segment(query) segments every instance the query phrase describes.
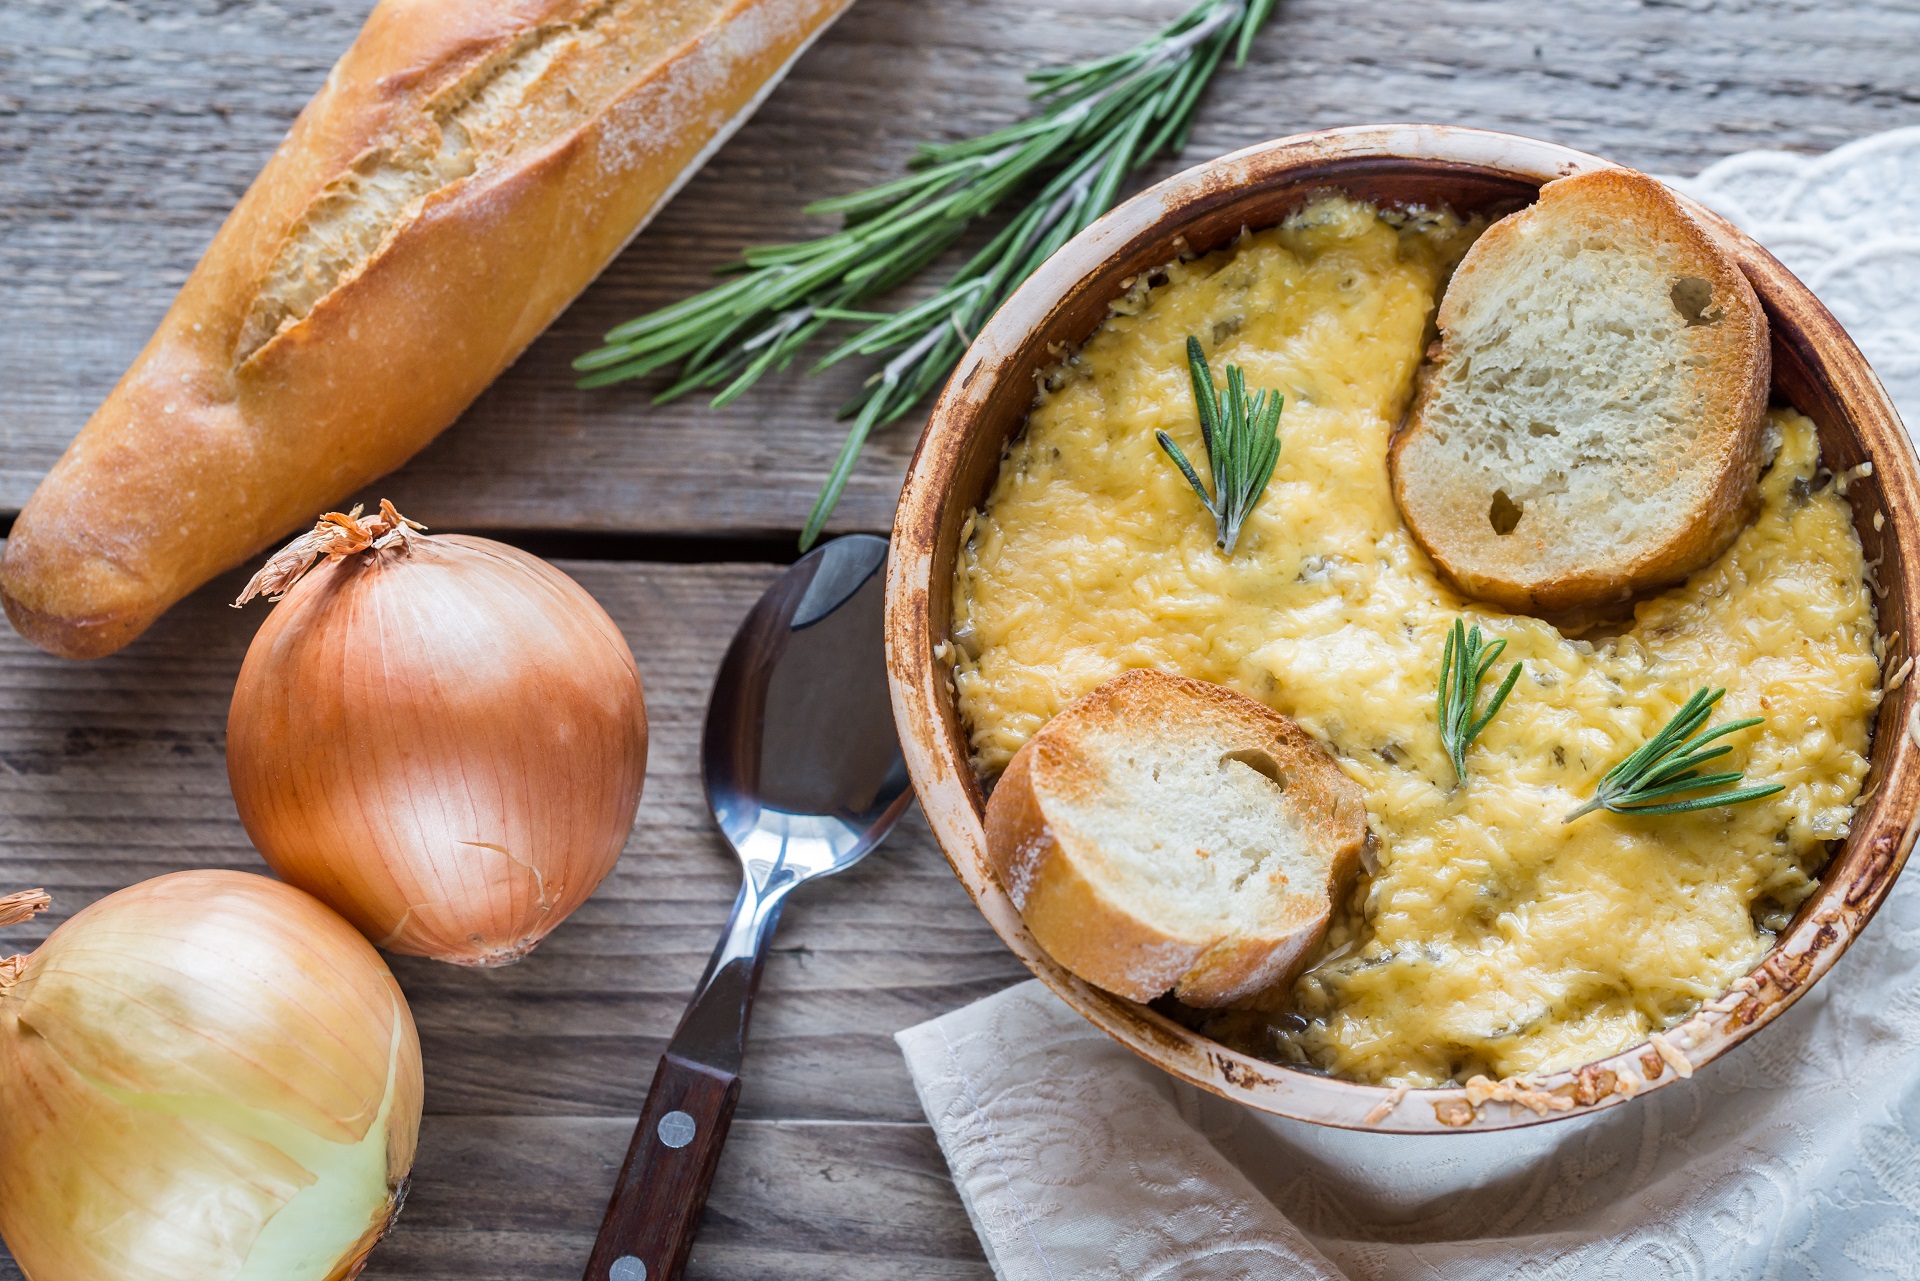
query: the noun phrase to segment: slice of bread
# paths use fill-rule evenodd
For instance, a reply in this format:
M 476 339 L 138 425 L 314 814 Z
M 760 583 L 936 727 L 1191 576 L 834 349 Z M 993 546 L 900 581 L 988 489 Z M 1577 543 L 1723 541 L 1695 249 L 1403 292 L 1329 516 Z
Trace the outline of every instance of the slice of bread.
M 988 845 L 996 871 L 1037 941 L 1068 970 L 1098 987 L 1143 1003 L 1171 990 L 1184 1002 L 1205 1007 L 1247 1003 L 1292 979 L 1326 929 L 1331 904 L 1351 883 L 1368 829 L 1362 791 L 1303 729 L 1265 706 L 1217 685 L 1151 670 L 1137 670 L 1108 681 L 1061 711 L 1018 751 L 993 792 L 987 811 Z
M 1675 582 L 1722 552 L 1749 517 L 1762 455 L 1762 432 L 1771 374 L 1767 324 L 1757 298 L 1735 262 L 1665 186 L 1632 170 L 1610 169 L 1560 179 L 1544 186 L 1537 203 L 1492 225 L 1462 260 L 1438 309 L 1439 342 L 1390 459 L 1395 497 L 1415 538 L 1460 590 L 1513 611 L 1552 615 L 1602 612 L 1643 591 Z

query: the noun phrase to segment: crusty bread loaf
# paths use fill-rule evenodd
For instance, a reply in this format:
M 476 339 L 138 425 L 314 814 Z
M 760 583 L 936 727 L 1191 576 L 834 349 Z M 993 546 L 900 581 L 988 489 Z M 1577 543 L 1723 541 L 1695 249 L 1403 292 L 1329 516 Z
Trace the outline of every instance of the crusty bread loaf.
M 383 0 L 221 230 L 148 345 L 24 508 L 0 563 L 0 597 L 16 627 L 38 646 L 70 657 L 98 656 L 123 646 L 174 601 L 405 461 L 452 421 L 574 297 L 752 109 L 790 63 L 851 0 Z
M 1457 268 L 1439 310 L 1439 347 L 1391 456 L 1395 497 L 1412 534 L 1462 591 L 1514 611 L 1557 614 L 1603 611 L 1640 592 L 1675 582 L 1722 552 L 1750 514 L 1761 457 L 1762 424 L 1770 382 L 1768 328 L 1759 301 L 1735 262 L 1663 184 L 1630 170 L 1609 168 L 1546 184 L 1537 203 L 1496 223 L 1481 236 Z
M 1208 1007 L 1250 1002 L 1288 982 L 1324 933 L 1332 900 L 1350 885 L 1367 831 L 1362 791 L 1303 729 L 1264 706 L 1218 685 L 1143 669 L 1108 681 L 1058 713 L 1016 753 L 994 790 L 986 813 L 989 851 L 997 874 L 1038 942 L 1067 969 L 1096 986 L 1141 1002 L 1171 990 L 1186 1003 Z

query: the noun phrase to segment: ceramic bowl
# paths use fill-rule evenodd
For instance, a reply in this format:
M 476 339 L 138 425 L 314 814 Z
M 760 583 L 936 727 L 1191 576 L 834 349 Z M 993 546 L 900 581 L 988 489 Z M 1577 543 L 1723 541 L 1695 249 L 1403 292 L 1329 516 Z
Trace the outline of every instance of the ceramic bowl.
M 1277 140 L 1198 166 L 1135 197 L 1080 234 L 1040 268 L 980 332 L 937 404 L 905 483 L 888 568 L 888 663 L 897 723 L 918 797 L 953 869 L 994 929 L 1038 977 L 1078 1012 L 1130 1049 L 1180 1078 L 1252 1107 L 1314 1123 L 1391 1132 L 1444 1132 L 1526 1125 L 1612 1107 L 1692 1073 L 1771 1023 L 1831 968 L 1884 898 L 1912 848 L 1920 753 L 1908 728 L 1916 685 L 1897 682 L 1879 710 L 1863 804 L 1846 839 L 1836 845 L 1820 885 L 1760 965 L 1682 1026 L 1606 1059 L 1536 1078 L 1528 1101 L 1503 1101 L 1458 1087 L 1399 1092 L 1312 1074 L 1239 1054 L 1143 1006 L 1094 988 L 1060 967 L 1035 943 L 990 867 L 983 825 L 985 792 L 971 765 L 946 660 L 952 579 L 964 524 L 988 493 L 1007 442 L 1021 429 L 1034 397 L 1035 373 L 1094 332 L 1129 278 L 1176 257 L 1178 241 L 1200 253 L 1226 244 L 1244 228 L 1272 226 L 1317 191 L 1332 187 L 1383 205 L 1441 204 L 1494 217 L 1531 202 L 1544 181 L 1611 163 L 1546 142 L 1463 128 L 1405 125 L 1329 130 Z M 1695 205 L 1746 271 L 1771 320 L 1775 393 L 1817 422 L 1826 465 L 1836 471 L 1871 459 L 1873 474 L 1847 492 L 1866 557 L 1878 565 L 1879 627 L 1888 640 L 1887 673 L 1901 672 L 1920 619 L 1910 578 L 1920 566 L 1920 479 L 1912 446 L 1887 395 L 1854 343 L 1813 295 L 1758 243 Z

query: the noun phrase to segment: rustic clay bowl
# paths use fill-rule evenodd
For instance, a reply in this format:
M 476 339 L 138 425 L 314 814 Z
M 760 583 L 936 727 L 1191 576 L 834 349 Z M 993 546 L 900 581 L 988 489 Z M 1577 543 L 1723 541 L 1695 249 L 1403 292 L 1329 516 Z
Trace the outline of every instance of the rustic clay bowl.
M 984 790 L 971 767 L 942 645 L 950 628 L 950 590 L 963 524 L 989 491 L 1006 443 L 1020 430 L 1034 397 L 1034 374 L 1095 331 L 1128 278 L 1176 257 L 1178 239 L 1200 253 L 1221 246 L 1245 228 L 1272 226 L 1316 190 L 1333 187 L 1382 204 L 1440 204 L 1496 216 L 1531 202 L 1543 181 L 1610 163 L 1545 142 L 1476 130 L 1418 125 L 1335 129 L 1270 142 L 1189 170 L 1118 207 L 1054 255 L 985 326 L 944 391 L 912 465 L 896 520 L 887 589 L 888 662 L 896 717 L 918 798 L 954 870 L 992 926 L 1032 971 L 1073 1008 L 1131 1050 L 1185 1080 L 1252 1107 L 1315 1123 L 1398 1133 L 1515 1127 L 1616 1105 L 1714 1060 L 1776 1018 L 1832 966 L 1888 893 L 1913 844 L 1920 752 L 1908 732 L 1916 684 L 1905 682 L 1883 702 L 1875 729 L 1865 803 L 1813 895 L 1761 965 L 1689 1022 L 1650 1042 L 1580 1068 L 1539 1077 L 1532 1107 L 1449 1088 L 1403 1093 L 1301 1072 L 1236 1053 L 1144 1007 L 1089 986 L 1058 965 L 1035 943 L 990 867 L 983 828 Z M 1920 564 L 1920 471 L 1893 406 L 1857 348 L 1823 306 L 1764 249 L 1729 224 L 1696 208 L 1729 246 L 1759 294 L 1771 322 L 1775 392 L 1817 422 L 1826 465 L 1836 471 L 1871 459 L 1874 474 L 1847 491 L 1866 556 L 1878 565 L 1880 630 L 1888 639 L 1888 674 L 1900 671 L 1920 624 L 1911 578 Z

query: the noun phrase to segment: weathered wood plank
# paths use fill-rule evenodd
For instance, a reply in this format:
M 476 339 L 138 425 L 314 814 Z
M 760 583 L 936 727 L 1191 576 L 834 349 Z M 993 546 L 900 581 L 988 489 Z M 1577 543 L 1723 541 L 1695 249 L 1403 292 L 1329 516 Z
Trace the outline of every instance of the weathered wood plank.
M 991 1275 L 949 1179 L 930 1128 L 924 1125 L 747 1121 L 733 1127 L 687 1274 L 689 1281 L 990 1281 Z M 627 1120 L 564 1118 L 473 1118 L 433 1116 L 423 1126 L 421 1155 L 409 1201 L 392 1235 L 375 1252 L 364 1275 L 369 1281 L 578 1281 L 631 1129 Z M 0 1281 L 24 1281 L 18 1269 L 0 1248 Z
M 990 1276 L 927 1125 L 737 1121 L 733 1128 L 690 1264 L 689 1281 L 840 1281 L 973 1281 Z M 627 1120 L 434 1118 L 424 1127 L 421 1170 L 396 1233 L 377 1252 L 366 1276 L 427 1281 L 575 1281 L 586 1260 L 631 1129 Z
M 386 487 L 424 520 L 467 527 L 762 532 L 797 528 L 841 439 L 830 415 L 860 374 L 849 368 L 822 380 L 777 379 L 721 413 L 688 404 L 654 410 L 639 389 L 577 393 L 567 363 L 612 323 L 691 291 L 739 245 L 804 235 L 803 202 L 896 172 L 917 138 L 959 135 L 1018 113 L 1022 70 L 1045 61 L 1119 48 L 1185 7 L 1189 0 L 861 0 L 750 125 L 562 321 L 446 436 Z M 224 4 L 142 0 L 102 7 L 15 0 L 0 11 L 0 318 L 0 514 L 14 509 L 138 349 L 226 211 L 359 24 L 367 0 L 239 0 Z M 1298 129 L 1386 119 L 1442 120 L 1533 133 L 1651 168 L 1690 171 L 1726 153 L 1761 146 L 1820 150 L 1875 130 L 1920 122 L 1909 51 L 1920 41 L 1920 11 L 1892 0 L 1836 6 L 1817 0 L 1569 0 L 1441 0 L 1418 6 L 1288 0 L 1243 73 L 1224 76 L 1186 155 L 1189 161 Z M 907 424 L 879 434 L 841 509 L 844 527 L 884 528 L 916 432 Z
M 621 622 L 643 671 L 653 742 L 642 815 L 621 864 L 595 897 L 523 964 L 482 973 L 401 957 L 394 963 L 423 1034 L 428 1070 L 428 1143 L 421 1158 L 419 1199 L 382 1275 L 432 1277 L 576 1276 L 657 1058 L 730 908 L 738 869 L 706 816 L 698 775 L 697 738 L 712 675 L 731 630 L 776 570 L 764 565 L 675 566 L 578 561 L 565 565 Z M 966 899 L 915 813 L 880 851 L 842 877 L 800 894 L 786 911 L 757 1012 L 737 1130 L 749 1137 L 721 1172 L 724 1217 L 694 1275 L 718 1277 L 974 1277 L 978 1272 L 929 1260 L 976 1257 L 891 1034 L 1025 976 Z M 168 871 L 205 865 L 263 870 L 234 814 L 223 761 L 225 719 L 233 678 L 264 609 L 227 609 L 240 580 L 233 575 L 187 601 L 124 653 L 92 664 L 62 663 L 0 633 L 0 886 L 46 885 L 56 897 L 55 914 L 6 935 L 6 951 L 29 949 L 61 918 L 113 889 Z M 894 1273 L 829 1263 L 837 1248 L 878 1256 L 899 1247 L 906 1259 Z M 932 1180 L 948 1199 L 937 1231 L 905 1190 Z M 519 1199 L 519 1218 L 503 1226 L 489 1207 L 469 1234 L 458 1214 Z M 814 1189 L 795 1200 L 782 1185 L 791 1176 Z

